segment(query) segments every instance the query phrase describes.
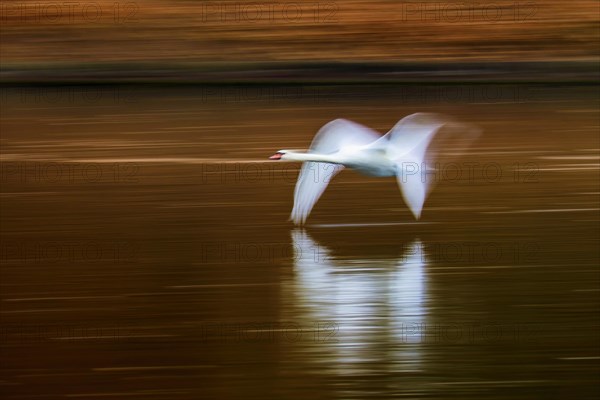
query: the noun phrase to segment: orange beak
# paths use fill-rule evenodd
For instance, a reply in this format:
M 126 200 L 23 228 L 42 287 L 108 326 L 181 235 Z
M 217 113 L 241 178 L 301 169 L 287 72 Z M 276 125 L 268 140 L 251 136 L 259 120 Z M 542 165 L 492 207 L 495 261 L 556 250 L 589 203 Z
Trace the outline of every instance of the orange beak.
M 269 159 L 274 160 L 280 160 L 283 154 L 281 153 L 277 153 L 269 157 Z

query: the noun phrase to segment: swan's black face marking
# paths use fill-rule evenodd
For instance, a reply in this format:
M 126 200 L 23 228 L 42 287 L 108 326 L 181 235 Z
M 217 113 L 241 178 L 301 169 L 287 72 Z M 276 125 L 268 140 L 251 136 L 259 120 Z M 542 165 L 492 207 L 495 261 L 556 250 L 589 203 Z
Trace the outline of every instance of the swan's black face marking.
M 285 153 L 279 152 L 278 152 L 275 154 L 268 158 L 272 160 L 280 160 L 281 158 L 284 154 Z

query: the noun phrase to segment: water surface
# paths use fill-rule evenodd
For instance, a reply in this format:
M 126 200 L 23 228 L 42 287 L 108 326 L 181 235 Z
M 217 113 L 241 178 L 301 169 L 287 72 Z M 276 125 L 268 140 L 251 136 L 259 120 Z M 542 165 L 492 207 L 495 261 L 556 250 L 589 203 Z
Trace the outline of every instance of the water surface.
M 221 398 L 445 398 L 467 399 L 594 398 L 598 395 L 599 333 L 599 129 L 597 88 L 577 86 L 476 85 L 472 86 L 194 87 L 15 87 L 2 89 L 2 261 L 0 290 L 2 396 L 7 399 L 108 398 L 178 399 Z M 345 171 L 337 176 L 314 210 L 305 229 L 295 228 L 288 222 L 298 165 L 267 161 L 278 148 L 306 148 L 320 125 L 342 116 L 386 132 L 401 116 L 420 111 L 443 112 L 479 125 L 484 132 L 467 157 L 440 166 L 435 188 L 418 223 L 404 205 L 394 179 L 373 179 Z

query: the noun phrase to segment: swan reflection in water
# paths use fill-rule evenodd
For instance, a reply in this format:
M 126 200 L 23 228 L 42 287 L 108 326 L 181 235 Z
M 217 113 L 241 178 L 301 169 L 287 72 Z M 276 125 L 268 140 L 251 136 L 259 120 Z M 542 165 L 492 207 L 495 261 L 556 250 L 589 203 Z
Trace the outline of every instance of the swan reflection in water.
M 385 367 L 388 373 L 390 368 L 399 372 L 419 372 L 421 361 L 422 335 L 427 316 L 427 276 L 425 271 L 426 261 L 422 243 L 416 238 L 401 247 L 395 256 L 385 257 L 376 256 L 370 259 L 359 259 L 336 254 L 330 249 L 317 243 L 302 228 L 291 231 L 294 250 L 294 277 L 286 287 L 291 295 L 292 307 L 306 323 L 315 326 L 314 350 L 323 353 L 321 361 L 330 361 L 343 374 L 364 374 Z

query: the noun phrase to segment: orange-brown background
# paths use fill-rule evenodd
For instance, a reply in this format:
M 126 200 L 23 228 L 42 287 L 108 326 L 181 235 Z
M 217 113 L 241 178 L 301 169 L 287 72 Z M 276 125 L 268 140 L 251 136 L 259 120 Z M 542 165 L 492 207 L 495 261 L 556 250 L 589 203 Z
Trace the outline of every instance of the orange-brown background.
M 64 64 L 119 63 L 134 61 L 193 63 L 217 62 L 276 61 L 467 61 L 598 60 L 599 4 L 596 0 L 558 1 L 412 1 L 368 1 L 360 0 L 303 2 L 281 1 L 244 2 L 240 1 L 122 1 L 106 0 L 69 2 L 57 1 L 20 1 L 3 1 L 1 6 L 2 38 L 0 52 L 3 66 Z

